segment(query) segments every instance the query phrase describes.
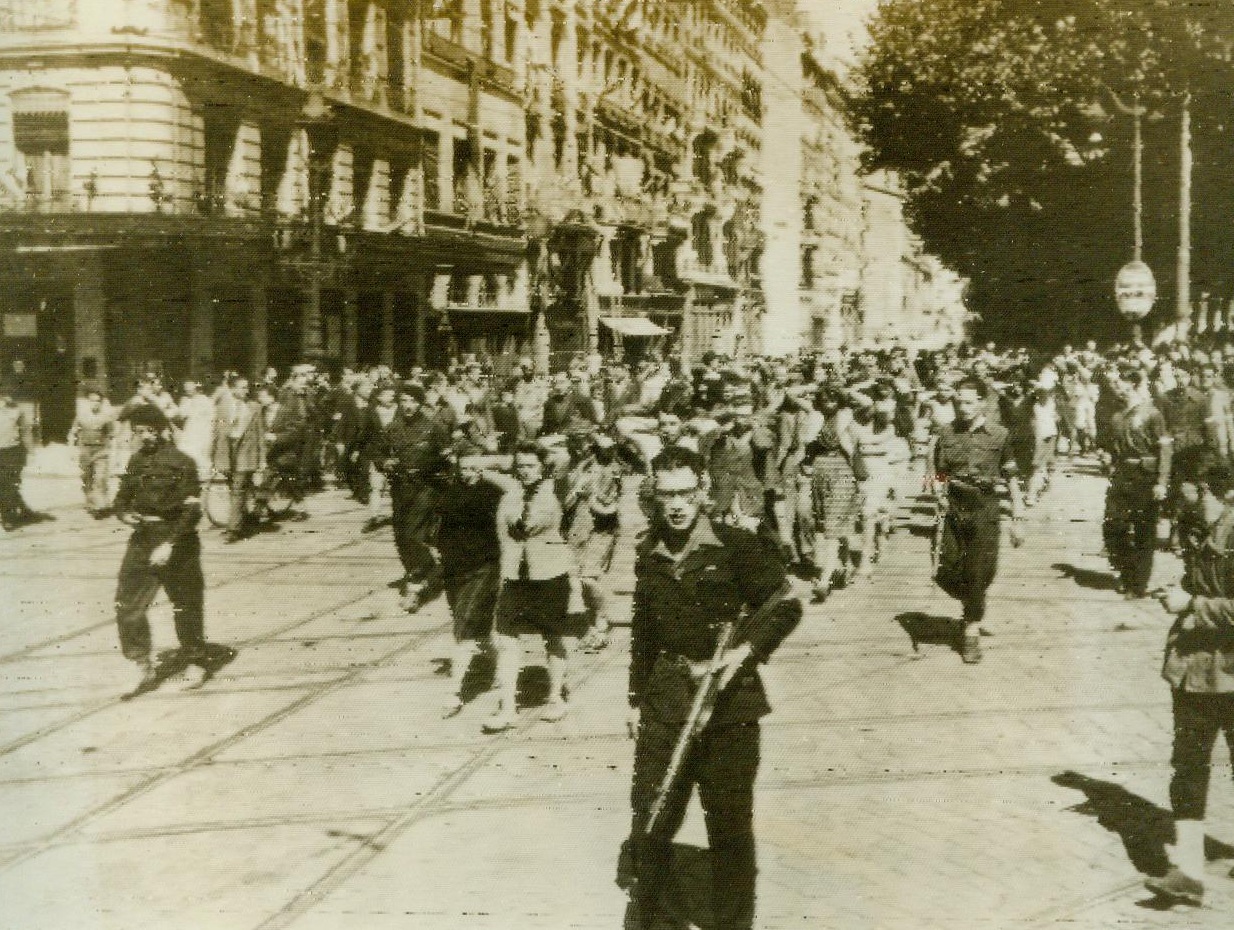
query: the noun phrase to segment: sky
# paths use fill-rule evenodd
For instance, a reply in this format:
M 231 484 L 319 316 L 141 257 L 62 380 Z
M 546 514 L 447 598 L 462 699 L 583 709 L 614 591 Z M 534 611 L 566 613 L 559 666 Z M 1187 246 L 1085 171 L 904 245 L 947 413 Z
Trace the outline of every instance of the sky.
M 833 66 L 840 66 L 851 63 L 868 39 L 863 23 L 878 5 L 878 0 L 798 0 L 798 7 L 827 38 L 828 48 L 824 50 L 824 57 L 829 59 Z

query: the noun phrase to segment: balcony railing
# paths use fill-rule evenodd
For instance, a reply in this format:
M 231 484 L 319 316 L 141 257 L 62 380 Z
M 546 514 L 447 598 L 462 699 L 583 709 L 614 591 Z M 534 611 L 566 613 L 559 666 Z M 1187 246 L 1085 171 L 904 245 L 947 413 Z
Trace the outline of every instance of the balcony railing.
M 72 192 L 68 190 L 60 190 L 45 194 L 28 194 L 21 199 L 13 198 L 0 201 L 0 212 L 52 214 L 73 212 L 77 209 Z

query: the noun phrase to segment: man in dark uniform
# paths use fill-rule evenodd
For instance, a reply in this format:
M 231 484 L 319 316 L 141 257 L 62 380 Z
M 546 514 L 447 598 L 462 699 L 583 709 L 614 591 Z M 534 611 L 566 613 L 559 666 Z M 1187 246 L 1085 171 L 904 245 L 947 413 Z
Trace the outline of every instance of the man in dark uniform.
M 425 390 L 417 384 L 405 383 L 398 391 L 399 411 L 380 439 L 379 459 L 389 480 L 394 540 L 404 573 L 400 586 L 408 608 L 417 606 L 414 598 L 436 566 L 430 543 L 435 531 L 435 483 L 447 466 L 444 451 L 448 437 L 438 421 L 425 409 Z
M 655 501 L 652 530 L 638 548 L 632 627 L 632 657 L 629 682 L 630 730 L 637 734 L 632 792 L 633 822 L 631 839 L 623 852 L 621 880 L 635 878 L 631 913 L 636 927 L 654 927 L 672 860 L 672 840 L 684 818 L 692 786 L 696 784 L 705 813 L 711 853 L 716 930 L 747 930 L 752 926 L 755 900 L 756 862 L 753 826 L 753 787 L 760 756 L 760 719 L 770 710 L 756 666 L 766 661 L 801 619 L 800 601 L 784 599 L 756 628 L 740 630 L 722 663 L 721 688 L 711 720 L 691 750 L 651 835 L 646 832 L 651 810 L 689 712 L 698 682 L 713 656 L 722 626 L 736 622 L 743 608 L 757 610 L 780 590 L 786 573 L 774 544 L 742 529 L 715 524 L 702 513 L 701 463 L 690 451 L 671 448 L 657 459 L 653 476 Z
M 935 454 L 935 471 L 938 479 L 941 537 L 938 544 L 935 583 L 962 604 L 960 649 L 964 661 L 970 665 L 981 661 L 980 626 L 985 617 L 987 592 L 996 575 L 1001 528 L 999 489 L 1004 477 L 1010 494 L 1012 509 L 1012 544 L 1017 546 L 1023 541 L 1019 526 L 1023 506 L 1014 454 L 1007 428 L 987 419 L 988 402 L 981 381 L 971 379 L 958 384 L 954 401 L 955 422 L 941 426 Z
M 147 612 L 159 588 L 164 588 L 172 605 L 176 634 L 181 647 L 178 663 L 197 669 L 189 684 L 199 684 L 234 656 L 234 650 L 206 644 L 204 629 L 204 583 L 197 525 L 201 515 L 200 486 L 196 462 L 170 442 L 170 422 L 158 408 L 142 404 L 126 415 L 140 447 L 132 456 L 113 505 L 117 518 L 134 528 L 121 565 L 115 599 L 117 624 L 122 653 L 141 668 L 138 692 L 156 686 L 166 670 L 158 670 L 151 660 L 151 634 Z
M 1121 409 L 1112 416 L 1107 433 L 1097 439 L 1110 460 L 1111 476 L 1106 496 L 1103 523 L 1103 538 L 1110 562 L 1118 576 L 1125 597 L 1132 599 L 1145 597 L 1151 576 L 1156 542 L 1156 527 L 1160 503 L 1166 496 L 1170 480 L 1173 446 L 1164 418 L 1149 399 L 1143 371 L 1127 371 L 1112 381 L 1112 387 L 1121 404 Z
M 1175 371 L 1176 386 L 1161 396 L 1158 406 L 1172 441 L 1171 481 L 1168 488 L 1167 500 L 1168 512 L 1173 516 L 1178 512 L 1183 483 L 1189 484 L 1192 494 L 1213 457 L 1207 445 L 1208 432 L 1209 398 L 1206 392 L 1194 384 L 1191 371 L 1185 367 L 1180 367 Z

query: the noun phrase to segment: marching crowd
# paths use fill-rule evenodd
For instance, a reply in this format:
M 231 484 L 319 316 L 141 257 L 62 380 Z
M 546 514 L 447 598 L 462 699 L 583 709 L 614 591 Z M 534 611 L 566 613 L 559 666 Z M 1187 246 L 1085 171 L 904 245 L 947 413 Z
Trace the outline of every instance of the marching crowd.
M 117 590 L 122 651 L 141 666 L 141 687 L 157 686 L 145 613 L 160 585 L 169 593 L 186 659 L 206 676 L 235 654 L 205 641 L 199 543 L 202 480 L 227 487 L 226 540 L 236 543 L 272 523 L 268 490 L 278 476 L 299 500 L 324 488 L 329 477 L 366 509 L 365 532 L 390 524 L 401 571 L 401 607 L 413 613 L 443 594 L 453 619 L 452 685 L 443 712 L 451 717 L 464 706 L 463 678 L 474 655 L 492 650 L 498 708 L 483 726 L 491 734 L 513 727 L 522 635 L 540 636 L 545 645 L 550 686 L 542 718 L 558 721 L 568 713 L 570 660 L 575 648 L 604 649 L 613 617 L 607 578 L 619 545 L 637 546 L 631 682 L 632 730 L 644 734 L 657 660 L 667 657 L 695 676 L 715 645 L 714 616 L 767 599 L 787 570 L 804 579 L 815 602 L 874 576 L 901 495 L 920 496 L 938 513 L 931 555 L 936 583 L 963 606 L 954 644 L 966 664 L 981 662 L 987 591 L 995 577 L 1005 521 L 1013 547 L 1023 542 L 1022 519 L 1056 480 L 1058 458 L 1082 456 L 1109 478 L 1102 539 L 1121 592 L 1130 600 L 1155 594 L 1179 618 L 1170 634 L 1165 673 L 1175 692 L 1176 745 L 1171 795 L 1180 827 L 1171 873 L 1149 886 L 1168 899 L 1195 903 L 1202 895 L 1202 828 L 1211 753 L 1217 732 L 1234 735 L 1234 562 L 1226 557 L 1234 509 L 1234 345 L 1135 344 L 1099 351 L 1093 343 L 1049 356 L 966 346 L 921 353 L 904 347 L 740 361 L 709 353 L 692 369 L 653 354 L 635 365 L 581 357 L 553 376 L 539 373 L 528 359 L 500 377 L 485 360 L 467 356 L 444 371 L 345 370 L 336 380 L 306 363 L 279 381 L 272 370 L 257 383 L 231 372 L 208 392 L 191 380 L 174 397 L 154 375 L 141 378 L 131 397 L 113 405 L 97 390 L 84 393 L 69 439 L 79 450 L 86 507 L 98 518 L 112 513 L 135 526 Z M 23 444 L 19 409 L 0 386 L 0 465 L 6 528 L 21 523 L 20 468 L 8 451 Z M 681 584 L 689 567 L 726 574 L 716 553 L 731 550 L 738 565 L 729 601 Z M 1164 547 L 1181 552 L 1186 569 L 1183 588 L 1152 589 L 1153 558 Z M 622 494 L 632 482 L 649 528 L 622 526 Z M 741 661 L 765 661 L 791 624 L 748 644 Z M 666 730 L 635 755 L 662 770 Z M 661 850 L 635 847 L 642 881 Z M 694 641 L 680 636 L 694 622 L 712 631 Z M 761 578 L 757 594 L 740 578 L 743 571 Z M 734 839 L 734 862 L 753 852 Z M 678 618 L 672 632 L 662 626 L 667 611 Z M 749 753 L 747 720 L 738 743 Z

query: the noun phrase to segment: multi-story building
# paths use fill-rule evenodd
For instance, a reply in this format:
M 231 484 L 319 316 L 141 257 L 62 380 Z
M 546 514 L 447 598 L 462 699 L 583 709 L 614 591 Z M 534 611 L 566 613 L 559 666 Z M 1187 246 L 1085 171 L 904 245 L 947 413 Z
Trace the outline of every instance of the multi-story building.
M 776 5 L 766 34 L 764 55 L 768 63 L 765 134 L 765 173 L 769 180 L 765 190 L 764 211 L 767 244 L 763 274 L 768 310 L 764 323 L 767 350 L 780 353 L 804 346 L 831 348 L 853 343 L 860 335 L 860 291 L 865 217 L 860 168 L 860 149 L 847 126 L 840 78 L 815 54 L 821 42 L 810 34 L 807 22 L 796 15 L 792 0 Z
M 688 360 L 713 347 L 731 352 L 749 348 L 749 319 L 759 311 L 758 267 L 761 178 L 761 36 L 766 20 L 760 3 L 743 0 L 545 0 L 527 3 L 529 62 L 527 133 L 528 138 L 532 253 L 535 304 L 543 307 L 548 338 L 540 341 L 563 355 L 618 345 L 644 347 L 643 337 L 660 334 Z
M 775 1 L 764 41 L 767 75 L 764 154 L 766 185 L 763 210 L 767 241 L 763 276 L 768 310 L 763 323 L 768 351 L 783 352 L 802 346 L 828 350 L 898 341 L 915 344 L 942 344 L 959 339 L 964 325 L 963 283 L 922 251 L 904 216 L 903 197 L 895 178 L 882 173 L 869 178 L 862 173 L 861 147 L 848 123 L 842 65 L 826 35 L 818 34 L 810 19 L 800 16 L 793 0 Z
M 924 251 L 918 237 L 911 233 L 904 216 L 904 194 L 895 176 L 879 172 L 867 177 L 864 186 L 866 209 L 864 263 L 862 267 L 859 324 L 853 344 L 870 346 L 897 342 L 925 348 L 935 348 L 963 340 L 969 315 L 964 302 L 967 282 Z
M 2 354 L 25 357 L 42 380 L 45 432 L 53 436 L 67 423 L 75 384 L 95 381 L 123 394 L 134 375 L 153 366 L 173 377 L 285 367 L 302 357 L 333 365 L 385 361 L 404 367 L 439 362 L 450 344 L 494 353 L 516 349 L 528 330 L 523 236 L 525 27 L 518 4 L 476 0 L 0 0 L 0 284 L 5 292 Z

